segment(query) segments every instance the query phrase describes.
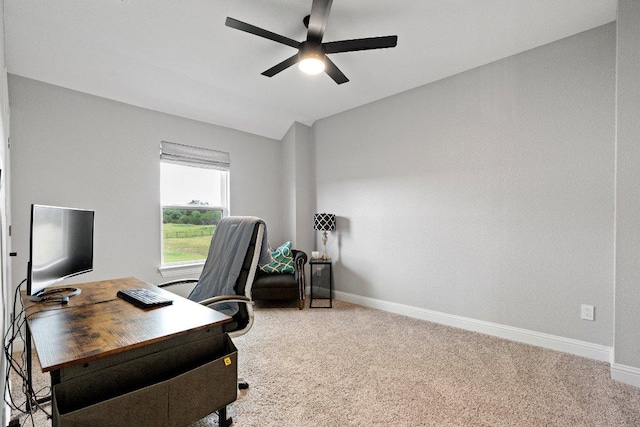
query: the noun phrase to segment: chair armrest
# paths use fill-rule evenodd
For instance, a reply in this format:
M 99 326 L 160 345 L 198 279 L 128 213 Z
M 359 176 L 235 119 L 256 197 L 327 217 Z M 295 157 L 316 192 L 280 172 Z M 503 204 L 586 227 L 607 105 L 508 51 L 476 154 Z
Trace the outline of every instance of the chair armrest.
M 175 285 L 186 283 L 198 282 L 198 278 L 187 278 L 185 279 L 179 279 L 165 282 L 158 285 L 157 286 L 161 288 L 170 286 Z
M 225 302 L 233 302 L 249 304 L 254 304 L 254 302 L 249 298 L 245 296 L 239 295 L 222 295 L 220 296 L 212 297 L 198 302 L 198 303 L 206 306 L 213 305 Z
M 292 253 L 294 256 L 294 262 L 297 264 L 300 259 L 304 260 L 303 261 L 302 265 L 306 264 L 308 258 L 306 253 L 300 250 L 292 249 Z
M 304 267 L 307 261 L 307 255 L 305 252 L 297 250 L 292 250 L 294 257 L 295 268 L 294 269 L 294 278 L 298 285 L 299 297 L 300 301 L 304 301 L 306 288 L 305 271 Z
M 292 250 L 294 257 L 294 278 L 298 283 L 301 279 L 301 275 L 304 282 L 304 266 L 307 261 L 307 256 L 305 252 L 297 250 Z
M 158 287 L 166 290 L 173 293 L 187 298 L 197 283 L 199 279 L 179 279 L 160 284 Z

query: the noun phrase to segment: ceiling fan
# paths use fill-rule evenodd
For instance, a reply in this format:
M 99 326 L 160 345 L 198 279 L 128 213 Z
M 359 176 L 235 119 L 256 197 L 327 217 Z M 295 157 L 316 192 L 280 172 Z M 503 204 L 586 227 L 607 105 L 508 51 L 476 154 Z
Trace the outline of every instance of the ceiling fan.
M 338 85 L 350 81 L 326 55 L 329 54 L 362 50 L 366 50 L 395 47 L 397 43 L 397 36 L 374 37 L 328 42 L 322 42 L 331 6 L 333 0 L 313 0 L 311 11 L 302 21 L 308 29 L 306 41 L 300 42 L 227 16 L 225 25 L 255 35 L 298 49 L 297 53 L 260 74 L 271 77 L 297 63 L 302 71 L 312 75 L 325 71 Z

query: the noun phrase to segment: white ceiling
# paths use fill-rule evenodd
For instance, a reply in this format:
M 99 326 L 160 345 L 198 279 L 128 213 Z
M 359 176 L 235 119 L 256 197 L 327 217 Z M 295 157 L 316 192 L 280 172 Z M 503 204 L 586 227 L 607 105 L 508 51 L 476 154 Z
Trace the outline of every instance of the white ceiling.
M 259 74 L 294 54 L 295 50 L 287 46 L 224 26 L 227 15 L 299 41 L 304 40 L 306 32 L 301 19 L 311 11 L 311 0 L 4 0 L 7 72 L 134 105 L 273 138 L 281 139 L 294 121 L 312 125 L 316 120 L 614 21 L 616 17 L 616 0 L 334 0 L 323 41 L 391 35 L 399 35 L 397 48 L 334 54 L 330 57 L 351 81 L 338 86 L 325 74 L 307 77 L 294 66 L 269 79 Z

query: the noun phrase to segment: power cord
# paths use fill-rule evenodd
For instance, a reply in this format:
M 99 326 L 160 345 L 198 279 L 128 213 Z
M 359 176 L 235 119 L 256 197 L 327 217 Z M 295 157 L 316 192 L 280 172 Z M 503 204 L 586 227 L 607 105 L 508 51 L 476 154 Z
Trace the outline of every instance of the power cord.
M 25 369 L 26 364 L 25 357 L 25 351 L 18 357 L 14 356 L 13 348 L 15 340 L 20 339 L 26 344 L 24 337 L 22 333 L 25 325 L 24 308 L 22 305 L 22 301 L 19 297 L 20 288 L 26 280 L 25 278 L 16 288 L 14 296 L 13 309 L 13 317 L 10 324 L 4 336 L 4 349 L 7 362 L 7 370 L 5 376 L 6 391 L 4 401 L 12 409 L 23 415 L 28 415 L 32 426 L 35 427 L 35 422 L 33 416 L 34 408 L 42 410 L 50 419 L 50 415 L 38 402 L 39 396 L 46 392 L 46 396 L 50 394 L 50 387 L 44 387 L 37 391 L 33 391 L 29 386 Z M 17 401 L 11 388 L 11 375 L 12 371 L 21 380 L 22 384 L 21 390 L 24 397 L 24 401 Z M 20 302 L 20 306 L 18 310 L 18 302 Z
M 36 315 L 42 315 L 43 313 L 82 308 L 83 307 L 111 302 L 120 299 L 117 298 L 77 305 L 66 305 L 58 299 L 46 299 L 29 307 L 25 308 L 19 295 L 20 289 L 26 278 L 16 287 L 13 305 L 13 317 L 4 337 L 4 349 L 7 362 L 7 371 L 5 377 L 6 386 L 8 391 L 5 395 L 5 402 L 14 410 L 23 415 L 28 415 L 32 426 L 35 427 L 35 422 L 33 417 L 34 409 L 43 411 L 49 420 L 52 414 L 40 404 L 51 395 L 51 386 L 46 386 L 36 391 L 31 389 L 26 371 L 26 348 L 19 357 L 15 357 L 13 351 L 14 342 L 19 339 L 27 345 L 23 332 L 27 320 Z M 12 371 L 22 382 L 21 392 L 26 399 L 18 401 L 12 392 L 10 385 L 10 380 Z M 42 308 L 42 304 L 53 304 L 57 306 L 46 309 L 40 309 L 28 314 L 29 309 L 36 307 Z

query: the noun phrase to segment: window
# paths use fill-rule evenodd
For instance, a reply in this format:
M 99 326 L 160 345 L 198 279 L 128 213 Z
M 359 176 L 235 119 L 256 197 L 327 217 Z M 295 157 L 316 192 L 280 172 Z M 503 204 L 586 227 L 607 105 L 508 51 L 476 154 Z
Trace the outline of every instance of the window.
M 162 226 L 162 254 L 161 261 L 163 266 L 200 263 L 206 259 L 211 239 L 219 219 L 229 215 L 228 205 L 229 167 L 229 153 L 172 143 L 163 141 L 161 147 L 161 186 Z

